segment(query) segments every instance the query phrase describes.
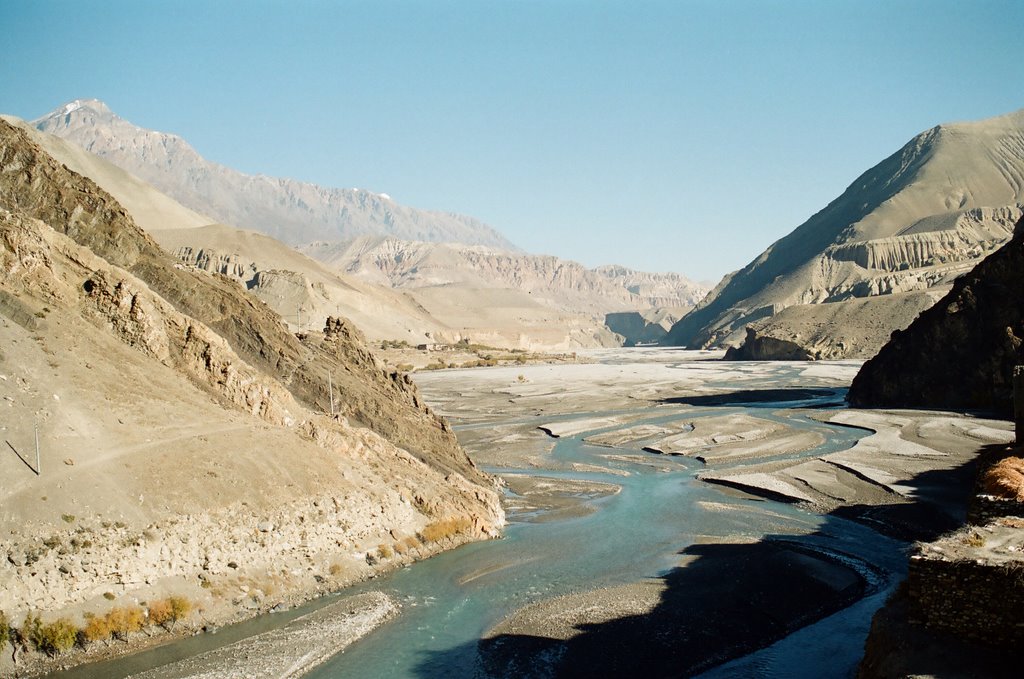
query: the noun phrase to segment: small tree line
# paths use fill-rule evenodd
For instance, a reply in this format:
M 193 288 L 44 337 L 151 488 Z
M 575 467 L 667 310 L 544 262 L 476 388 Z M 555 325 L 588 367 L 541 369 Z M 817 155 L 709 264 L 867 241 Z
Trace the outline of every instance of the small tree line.
M 33 649 L 54 657 L 76 646 L 86 648 L 93 642 L 102 641 L 106 643 L 114 639 L 127 641 L 131 634 L 149 627 L 158 626 L 170 631 L 177 622 L 187 617 L 193 609 L 193 603 L 183 596 L 171 596 L 148 603 L 145 608 L 139 605 L 116 606 L 102 615 L 86 613 L 84 627 L 79 627 L 67 617 L 62 617 L 45 624 L 38 613 L 31 611 L 27 613 L 21 627 L 14 627 L 4 612 L 0 610 L 0 648 L 10 642 L 14 647 L 14 657 L 16 662 L 19 648 L 24 650 Z

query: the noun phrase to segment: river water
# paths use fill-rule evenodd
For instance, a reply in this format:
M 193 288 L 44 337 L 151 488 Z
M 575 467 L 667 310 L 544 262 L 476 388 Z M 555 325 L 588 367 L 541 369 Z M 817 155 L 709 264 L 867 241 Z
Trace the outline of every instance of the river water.
M 755 498 L 697 480 L 703 464 L 695 459 L 642 453 L 643 440 L 630 443 L 628 451 L 587 444 L 583 437 L 624 427 L 741 412 L 823 434 L 824 444 L 794 455 L 813 456 L 846 449 L 867 432 L 824 424 L 808 417 L 815 406 L 837 405 L 852 369 L 830 378 L 791 364 L 761 364 L 755 368 L 663 359 L 654 354 L 632 354 L 653 363 L 635 371 L 604 375 L 585 388 L 575 388 L 585 371 L 576 366 L 527 366 L 520 369 L 481 369 L 441 372 L 418 379 L 426 400 L 448 414 L 470 453 L 489 472 L 605 482 L 622 487 L 617 494 L 583 500 L 590 513 L 545 521 L 541 511 L 512 512 L 502 539 L 470 544 L 357 586 L 349 591 L 383 590 L 402 603 L 402 615 L 313 671 L 309 677 L 426 678 L 483 676 L 476 643 L 487 630 L 520 607 L 546 598 L 660 577 L 680 564 L 680 551 L 697 542 L 759 539 L 768 536 L 798 536 L 802 546 L 828 553 L 860 572 L 868 582 L 867 594 L 861 601 L 764 649 L 708 672 L 711 677 L 853 676 L 871 618 L 905 570 L 904 545 L 850 521 L 806 511 L 789 504 Z M 610 414 L 629 424 L 597 423 L 594 430 L 559 438 L 542 460 L 507 468 L 479 434 L 504 427 L 527 433 L 552 420 L 601 418 Z M 674 385 L 698 384 L 699 390 L 778 390 L 777 401 L 699 405 L 618 398 L 597 398 L 602 389 L 628 395 L 650 388 L 656 376 L 670 394 Z M 133 670 L 156 664 L 210 646 L 197 638 L 152 651 Z M 631 358 L 620 352 L 604 356 L 602 369 L 628 369 Z M 825 387 L 833 390 L 787 402 L 787 389 Z M 267 616 L 248 625 L 252 633 L 279 624 Z
M 679 552 L 699 539 L 799 535 L 804 543 L 840 554 L 869 580 L 869 595 L 857 605 L 803 630 L 801 635 L 715 671 L 710 676 L 842 676 L 854 673 L 873 612 L 880 606 L 906 561 L 901 544 L 854 523 L 830 517 L 826 528 L 823 516 L 787 504 L 744 497 L 696 480 L 703 464 L 687 457 L 658 458 L 659 466 L 609 457 L 609 449 L 583 442 L 594 430 L 559 439 L 550 455 L 552 469 L 530 469 L 529 475 L 599 481 L 621 485 L 621 493 L 591 501 L 596 511 L 584 517 L 537 523 L 532 515 L 512 516 L 503 539 L 469 545 L 404 569 L 371 586 L 393 593 L 405 605 L 402 616 L 313 672 L 310 677 L 395 677 L 426 678 L 483 676 L 476 644 L 485 631 L 517 608 L 539 599 L 661 576 L 679 563 Z M 809 407 L 836 400 L 833 394 L 798 402 L 775 402 L 702 408 L 613 410 L 615 416 L 628 416 L 630 426 L 715 415 L 746 412 L 766 419 L 780 419 L 793 428 L 821 431 L 826 443 L 799 456 L 820 455 L 848 448 L 865 432 L 827 425 L 787 409 L 784 419 L 772 414 L 780 408 Z M 785 388 L 804 383 L 798 370 L 780 364 L 761 381 L 761 387 Z M 455 429 L 463 435 L 468 429 L 500 425 L 503 416 L 498 414 Z M 552 418 L 547 414 L 519 421 L 525 426 L 538 425 Z M 426 385 L 426 398 L 443 386 L 443 377 Z M 609 413 L 595 410 L 573 415 L 588 419 Z M 587 472 L 565 470 L 574 463 L 585 466 Z M 524 472 L 491 467 L 493 473 Z

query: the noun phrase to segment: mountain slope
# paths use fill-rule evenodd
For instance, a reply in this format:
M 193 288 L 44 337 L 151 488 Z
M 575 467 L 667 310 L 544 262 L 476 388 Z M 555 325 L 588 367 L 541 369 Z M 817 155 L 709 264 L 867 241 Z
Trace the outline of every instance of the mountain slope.
M 525 348 L 549 347 L 565 351 L 588 346 L 611 346 L 620 343 L 605 326 L 608 314 L 619 312 L 647 312 L 655 308 L 690 308 L 707 290 L 678 274 L 637 272 L 624 267 L 608 266 L 590 270 L 577 263 L 551 256 L 501 252 L 486 247 L 402 241 L 394 238 L 366 237 L 347 243 L 314 242 L 300 249 L 335 271 L 402 291 L 450 328 L 457 329 L 475 341 Z M 631 343 L 643 339 L 647 335 L 624 338 Z
M 644 273 L 618 266 L 610 266 L 588 269 L 577 263 L 552 256 L 499 252 L 487 248 L 403 241 L 391 238 L 362 238 L 345 244 L 313 243 L 300 249 L 335 270 L 353 274 L 376 283 L 407 290 L 444 286 L 479 288 L 497 288 L 522 291 L 554 309 L 601 315 L 615 311 L 630 311 L 660 307 L 691 307 L 707 292 L 705 288 L 676 273 Z
M 737 342 L 746 323 L 771 315 L 793 304 L 815 304 L 947 285 L 1010 237 L 1012 226 L 1021 213 L 1017 205 L 1024 200 L 1024 111 L 982 121 L 938 126 L 915 137 L 900 150 L 858 178 L 842 195 L 742 269 L 727 276 L 695 309 L 672 328 L 669 343 L 696 346 Z
M 265 609 L 286 598 L 304 598 L 367 576 L 381 569 L 380 557 L 400 563 L 467 539 L 494 534 L 504 519 L 492 482 L 464 455 L 446 423 L 426 408 L 408 377 L 383 370 L 350 322 L 332 317 L 321 331 L 292 335 L 278 316 L 228 278 L 186 268 L 164 253 L 109 194 L 51 158 L 22 130 L 0 120 L 0 392 L 3 396 L 5 453 L 0 458 L 0 540 L 7 563 L 0 571 L 0 609 L 20 620 L 29 608 L 51 617 L 109 610 L 111 597 L 128 602 L 185 592 L 199 603 L 207 620 L 219 621 Z M 441 542 L 414 539 L 414 534 L 439 521 L 450 521 L 455 533 Z M 230 593 L 259 582 L 260 596 L 236 598 Z M 37 424 L 42 465 L 30 453 Z M 340 417 L 329 416 L 332 397 Z
M 245 174 L 204 159 L 182 137 L 143 129 L 115 115 L 105 104 L 96 100 L 75 100 L 32 122 L 38 129 L 67 140 L 141 178 L 192 210 L 211 216 L 213 221 L 262 232 L 291 245 L 317 240 L 345 240 L 368 234 L 380 234 L 415 240 L 480 244 L 507 249 L 516 249 L 501 234 L 477 220 L 461 215 L 416 209 L 397 204 L 387 196 L 357 189 L 328 188 L 293 180 Z
M 895 334 L 890 342 L 858 372 L 847 396 L 851 404 L 860 407 L 899 407 L 994 411 L 1007 418 L 1013 414 L 1012 379 L 1014 367 L 1024 363 L 1024 219 L 1020 219 L 1012 240 L 982 262 L 972 271 L 955 282 L 950 293 L 923 314 L 904 331 Z
M 73 143 L 40 131 L 28 123 L 12 116 L 0 116 L 8 122 L 22 129 L 53 158 L 79 174 L 89 178 L 109 193 L 117 202 L 128 210 L 137 224 L 149 233 L 170 229 L 194 228 L 214 223 L 214 219 L 189 209 L 161 192 L 151 185 L 111 163 Z

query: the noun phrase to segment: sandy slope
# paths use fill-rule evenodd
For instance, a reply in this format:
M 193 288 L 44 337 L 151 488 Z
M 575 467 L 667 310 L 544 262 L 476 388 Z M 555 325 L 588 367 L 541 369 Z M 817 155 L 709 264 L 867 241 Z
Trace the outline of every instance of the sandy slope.
M 856 179 L 844 193 L 742 269 L 727 276 L 697 308 L 673 327 L 670 342 L 695 346 L 721 342 L 739 343 L 744 325 L 794 304 L 817 303 L 946 285 L 1010 237 L 1024 197 L 1024 110 L 978 122 L 941 125 L 916 136 L 904 147 Z

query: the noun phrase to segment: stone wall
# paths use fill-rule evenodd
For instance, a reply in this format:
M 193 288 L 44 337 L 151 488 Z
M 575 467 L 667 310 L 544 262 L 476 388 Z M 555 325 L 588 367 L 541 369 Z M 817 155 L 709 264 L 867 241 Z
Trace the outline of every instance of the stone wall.
M 998 518 L 1012 516 L 1021 516 L 1024 512 L 1024 504 L 1014 499 L 1008 499 L 986 494 L 977 494 L 972 497 L 968 507 L 967 522 L 973 525 L 984 525 Z
M 993 646 L 1005 646 L 1024 642 L 1024 620 L 1021 613 L 1024 609 L 1024 564 L 1010 563 L 990 564 L 967 560 L 950 560 L 923 554 L 911 557 L 908 574 L 911 621 L 923 623 L 930 628 L 947 631 L 972 641 Z

